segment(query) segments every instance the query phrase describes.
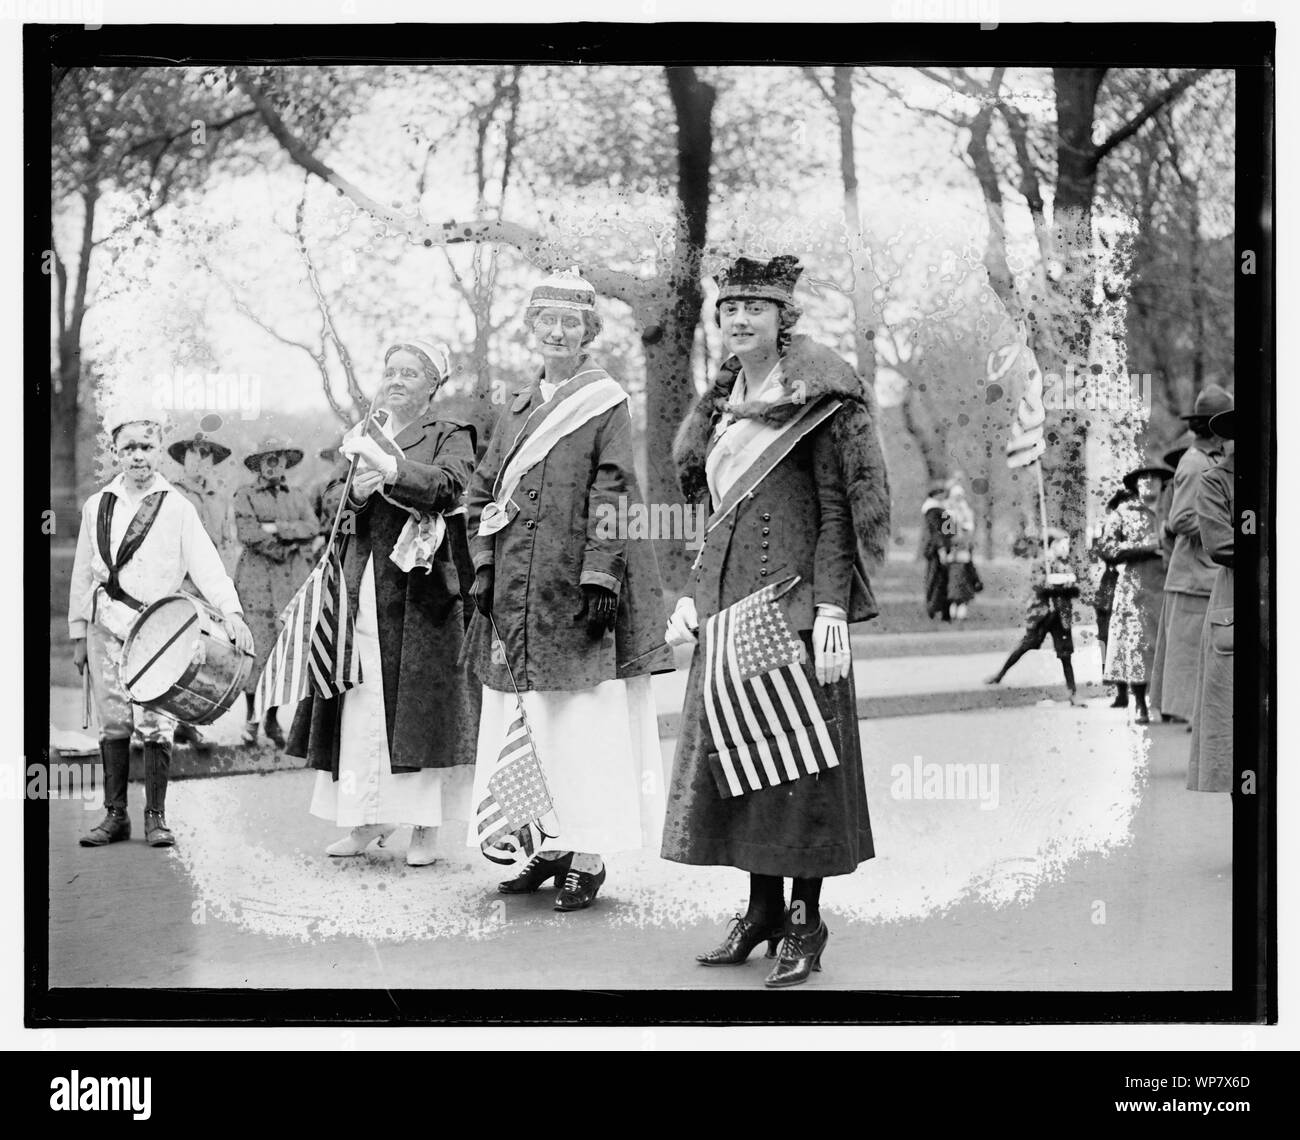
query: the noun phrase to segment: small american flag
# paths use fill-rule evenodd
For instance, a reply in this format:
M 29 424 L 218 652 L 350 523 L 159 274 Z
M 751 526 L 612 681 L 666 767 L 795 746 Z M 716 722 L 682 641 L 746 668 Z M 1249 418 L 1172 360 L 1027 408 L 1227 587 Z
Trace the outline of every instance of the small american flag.
M 708 760 L 722 798 L 732 798 L 837 767 L 838 757 L 817 699 L 803 665 L 803 646 L 776 601 L 777 585 L 763 588 L 715 614 L 705 624 L 704 649 L 705 675 L 703 692 L 706 718 L 714 749 Z
M 353 652 L 354 622 L 343 581 L 341 557 L 336 546 L 320 561 L 280 615 L 283 626 L 268 657 L 256 689 L 255 705 L 259 719 L 267 709 L 293 703 L 304 698 L 310 689 L 325 698 L 337 696 L 363 681 L 359 656 Z
M 488 859 L 496 863 L 513 864 L 531 856 L 536 846 L 549 835 L 541 828 L 540 821 L 553 810 L 553 804 L 521 704 L 509 728 L 495 767 L 487 782 L 488 795 L 477 806 L 475 822 L 481 848 Z

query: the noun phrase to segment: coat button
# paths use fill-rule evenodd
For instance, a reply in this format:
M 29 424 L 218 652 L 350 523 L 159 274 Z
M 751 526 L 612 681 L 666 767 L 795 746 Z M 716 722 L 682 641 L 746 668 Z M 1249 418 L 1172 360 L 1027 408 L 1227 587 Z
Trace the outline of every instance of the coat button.
M 767 549 L 770 547 L 770 543 L 765 540 L 760 543 L 762 549 Z
M 766 527 L 762 529 L 762 535 L 767 537 L 770 533 L 770 528 Z
M 762 516 L 762 520 L 765 522 L 770 522 L 771 518 L 771 514 L 766 512 Z
M 764 568 L 760 570 L 760 576 L 762 577 L 768 575 L 768 569 Z
M 532 519 L 528 519 L 525 523 L 525 527 L 530 530 L 535 528 L 536 524 L 536 521 Z
M 760 560 L 762 563 L 766 563 L 768 561 L 768 557 L 765 553 L 765 555 L 762 555 Z
M 535 490 L 528 490 L 528 496 L 530 500 L 536 500 L 538 496 L 538 492 Z

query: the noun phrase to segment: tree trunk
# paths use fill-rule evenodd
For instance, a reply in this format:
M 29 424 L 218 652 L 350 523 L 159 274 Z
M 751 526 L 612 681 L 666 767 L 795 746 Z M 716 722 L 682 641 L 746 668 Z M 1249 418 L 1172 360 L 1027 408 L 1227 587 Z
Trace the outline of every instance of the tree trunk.
M 677 229 L 670 268 L 658 286 L 650 290 L 636 315 L 641 324 L 646 373 L 647 500 L 652 503 L 670 504 L 683 502 L 672 458 L 672 441 L 694 394 L 691 370 L 691 354 L 702 305 L 701 258 L 706 236 L 712 156 L 712 113 L 716 90 L 698 80 L 693 67 L 668 67 L 664 71 L 674 107 L 678 132 Z M 684 535 L 662 536 L 656 548 L 665 583 L 675 589 L 683 583 L 693 555 L 683 547 Z
M 61 316 L 61 332 L 57 346 L 57 365 L 51 402 L 51 492 L 57 519 L 70 509 L 75 512 L 78 493 L 77 443 L 79 428 L 82 357 L 81 337 L 87 305 L 86 300 L 96 212 L 99 193 L 97 186 L 92 180 L 83 191 L 83 221 L 75 281 L 69 306 Z M 60 289 L 59 304 L 64 304 L 64 290 Z

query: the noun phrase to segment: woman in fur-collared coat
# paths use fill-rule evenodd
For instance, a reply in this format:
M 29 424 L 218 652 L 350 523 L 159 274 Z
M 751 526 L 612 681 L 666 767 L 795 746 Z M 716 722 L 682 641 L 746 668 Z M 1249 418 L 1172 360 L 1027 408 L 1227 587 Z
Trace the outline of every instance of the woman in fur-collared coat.
M 678 435 L 674 454 L 687 499 L 707 502 L 711 515 L 692 579 L 669 624 L 668 641 L 698 641 L 689 677 L 671 786 L 662 855 L 689 864 L 732 866 L 750 873 L 750 899 L 721 946 L 698 959 L 708 965 L 743 962 L 758 942 L 785 943 L 767 985 L 797 985 L 818 965 L 829 934 L 818 912 L 822 878 L 846 874 L 874 855 L 863 777 L 848 626 L 877 615 L 868 577 L 868 560 L 883 560 L 889 520 L 888 480 L 873 415 L 873 396 L 846 361 L 806 337 L 790 335 L 799 314 L 791 296 L 800 268 L 795 258 L 779 257 L 765 264 L 741 258 L 720 281 L 719 322 L 730 354 L 710 391 L 693 408 Z M 769 721 L 759 707 L 748 729 L 719 728 L 726 746 L 743 737 L 755 753 L 800 754 L 812 738 L 831 743 L 835 761 L 790 780 L 788 764 L 776 783 L 726 789 L 720 776 L 718 692 L 706 683 L 711 663 L 734 663 L 715 654 L 717 638 L 699 634 L 715 614 L 767 586 L 786 582 L 799 578 L 777 601 L 789 629 L 803 643 L 802 679 L 791 672 L 788 691 L 812 695 L 801 707 L 809 718 L 796 726 L 784 704 Z M 784 877 L 793 879 L 789 915 L 785 908 Z M 827 736 L 812 732 L 820 719 Z

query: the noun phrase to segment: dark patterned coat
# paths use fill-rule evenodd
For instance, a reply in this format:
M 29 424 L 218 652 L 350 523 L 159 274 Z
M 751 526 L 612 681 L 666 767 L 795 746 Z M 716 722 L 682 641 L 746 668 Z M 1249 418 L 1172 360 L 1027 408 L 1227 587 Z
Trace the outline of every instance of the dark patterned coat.
M 353 614 L 367 561 L 372 557 L 390 760 L 394 772 L 474 763 L 479 712 L 479 691 L 458 662 L 464 633 L 464 602 L 450 519 L 449 536 L 437 549 L 432 570 L 403 571 L 388 557 L 411 512 L 443 513 L 458 507 L 474 463 L 474 428 L 430 414 L 402 430 L 394 441 L 403 451 L 393 483 L 354 508 L 355 532 L 346 539 L 344 575 Z M 342 699 L 325 700 L 312 696 L 298 705 L 286 752 L 307 757 L 311 767 L 339 774 L 338 740 Z M 342 493 L 343 480 L 338 478 L 325 492 L 323 503 L 331 518 Z
M 489 537 L 478 538 L 479 522 L 509 450 L 522 430 L 531 433 L 542 416 L 529 416 L 543 407 L 539 379 L 515 397 L 499 420 L 467 494 L 469 546 L 475 567 L 495 566 L 493 617 L 519 690 L 585 690 L 609 679 L 673 670 L 672 653 L 662 642 L 666 621 L 661 580 L 651 539 L 628 537 L 599 523 L 617 512 L 621 501 L 629 511 L 643 504 L 632 462 L 631 421 L 626 401 L 594 417 L 566 437 L 524 475 L 513 497 L 520 511 L 508 526 Z M 485 686 L 508 692 L 511 682 L 504 659 L 493 660 L 491 625 L 475 611 L 466 636 L 464 659 Z M 584 584 L 599 584 L 615 591 L 619 598 L 616 628 L 597 641 L 588 637 L 582 615 Z M 551 401 L 559 401 L 608 374 L 599 369 L 556 392 Z
M 768 405 L 763 418 L 776 422 L 817 401 L 844 401 L 832 417 L 804 436 L 724 522 L 707 534 L 691 584 L 701 628 L 712 614 L 771 582 L 799 573 L 803 582 L 780 601 L 805 643 L 809 683 L 819 698 L 840 763 L 828 771 L 726 800 L 719 795 L 708 763 L 712 746 L 703 709 L 703 647 L 697 646 L 689 675 L 671 784 L 662 852 L 664 858 L 689 864 L 734 866 L 752 873 L 790 877 L 818 877 L 848 873 L 874 853 L 865 791 L 853 677 L 822 687 L 815 681 L 809 637 L 817 602 L 845 607 L 851 621 L 863 621 L 877 613 L 867 573 L 873 561 L 883 559 L 888 532 L 889 486 L 874 419 L 873 397 L 844 360 L 804 337 L 795 337 L 782 360 L 782 372 L 793 399 Z M 678 435 L 675 457 L 684 491 L 691 497 L 707 491 L 704 464 L 716 422 L 739 370 L 733 359 L 722 366 L 716 385 L 692 410 Z

